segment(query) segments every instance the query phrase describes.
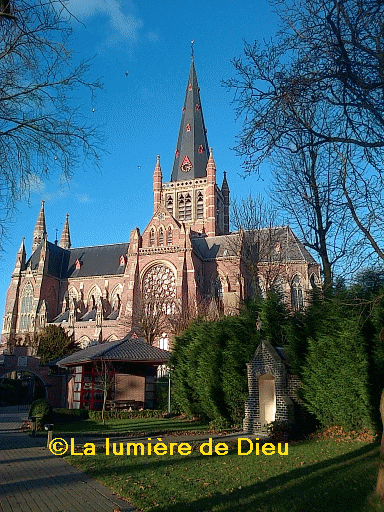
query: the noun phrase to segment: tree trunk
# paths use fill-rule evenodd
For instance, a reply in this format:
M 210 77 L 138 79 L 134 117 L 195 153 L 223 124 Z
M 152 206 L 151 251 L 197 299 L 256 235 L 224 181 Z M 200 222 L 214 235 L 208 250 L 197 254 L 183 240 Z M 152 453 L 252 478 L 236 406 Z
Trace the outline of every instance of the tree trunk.
M 384 388 L 381 395 L 380 405 L 380 409 L 381 417 L 383 425 L 383 432 L 381 441 L 380 452 L 380 464 L 377 481 L 376 492 L 380 497 L 381 500 L 384 501 Z

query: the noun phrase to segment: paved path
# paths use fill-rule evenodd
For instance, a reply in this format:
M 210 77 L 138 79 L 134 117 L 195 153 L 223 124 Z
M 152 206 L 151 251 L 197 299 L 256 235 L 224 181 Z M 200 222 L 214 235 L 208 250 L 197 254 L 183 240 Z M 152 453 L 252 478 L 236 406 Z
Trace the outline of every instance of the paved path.
M 45 446 L 46 440 L 40 437 L 34 438 L 20 431 L 21 422 L 27 417 L 27 411 L 13 408 L 0 408 L 0 512 L 112 512 L 116 510 L 127 512 L 134 512 L 134 508 L 118 498 L 108 489 L 73 467 L 60 457 L 53 456 Z

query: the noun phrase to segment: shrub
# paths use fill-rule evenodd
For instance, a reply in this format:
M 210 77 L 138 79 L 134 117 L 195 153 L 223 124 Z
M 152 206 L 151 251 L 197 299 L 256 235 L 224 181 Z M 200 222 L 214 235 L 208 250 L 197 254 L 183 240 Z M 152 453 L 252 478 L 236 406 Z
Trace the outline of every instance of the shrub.
M 45 417 L 49 416 L 52 412 L 52 408 L 48 401 L 45 399 L 36 399 L 31 405 L 29 411 L 29 417 L 35 416 L 38 417 Z
M 52 412 L 52 407 L 46 399 L 36 399 L 31 405 L 28 413 L 29 417 L 37 417 L 36 423 L 37 429 L 41 429 L 44 424 L 51 418 Z
M 114 411 L 107 411 L 104 413 L 104 417 L 106 420 L 111 419 L 123 419 L 146 418 L 162 418 L 164 413 L 160 410 L 143 409 L 145 410 L 136 410 L 128 411 L 130 410 Z M 98 421 L 102 421 L 102 411 L 88 411 L 89 418 Z
M 53 423 L 67 423 L 75 421 L 82 421 L 89 418 L 89 411 L 82 409 L 71 409 L 57 408 L 54 409 L 51 417 Z

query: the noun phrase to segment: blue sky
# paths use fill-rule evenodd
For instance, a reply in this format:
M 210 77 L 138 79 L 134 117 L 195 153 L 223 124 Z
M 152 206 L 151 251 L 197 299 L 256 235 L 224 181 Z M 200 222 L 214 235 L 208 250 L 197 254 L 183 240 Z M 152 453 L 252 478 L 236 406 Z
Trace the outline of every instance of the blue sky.
M 194 40 L 195 63 L 209 144 L 213 149 L 220 184 L 226 170 L 232 197 L 245 197 L 251 192 L 264 192 L 268 179 L 267 173 L 263 182 L 255 176 L 243 179 L 240 159 L 232 149 L 242 124 L 235 120 L 233 94 L 222 86 L 221 81 L 235 75 L 231 59 L 242 54 L 243 42 L 272 37 L 276 30 L 276 19 L 266 1 L 230 0 L 187 1 L 164 0 L 157 2 L 150 0 L 69 0 L 68 7 L 82 23 L 74 23 L 74 37 L 71 43 L 79 58 L 94 57 L 90 77 L 102 79 L 104 90 L 94 99 L 79 97 L 78 102 L 88 120 L 99 126 L 103 134 L 104 148 L 99 172 L 90 165 L 74 169 L 70 184 L 60 185 L 60 176 L 53 175 L 43 183 L 37 183 L 29 201 L 20 204 L 15 220 L 8 228 L 8 241 L 0 258 L 0 315 L 4 312 L 5 297 L 21 239 L 24 235 L 28 258 L 31 252 L 32 235 L 42 199 L 46 200 L 45 207 L 48 239 L 54 242 L 57 228 L 59 238 L 68 212 L 73 247 L 106 244 L 128 241 L 131 230 L 138 226 L 142 232 L 151 217 L 153 204 L 152 176 L 158 153 L 160 157 L 164 181 L 169 182 L 190 63 L 190 41 Z

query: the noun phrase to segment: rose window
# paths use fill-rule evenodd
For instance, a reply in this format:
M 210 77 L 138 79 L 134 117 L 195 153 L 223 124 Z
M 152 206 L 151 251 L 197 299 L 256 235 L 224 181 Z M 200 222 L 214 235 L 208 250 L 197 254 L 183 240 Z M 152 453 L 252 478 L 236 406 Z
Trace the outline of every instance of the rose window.
M 146 303 L 147 302 L 167 301 L 176 297 L 176 280 L 174 272 L 168 266 L 161 264 L 153 266 L 145 273 L 142 286 L 143 288 L 143 297 Z

